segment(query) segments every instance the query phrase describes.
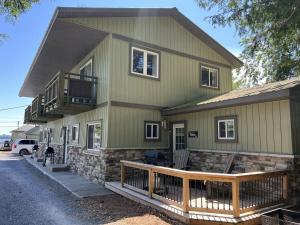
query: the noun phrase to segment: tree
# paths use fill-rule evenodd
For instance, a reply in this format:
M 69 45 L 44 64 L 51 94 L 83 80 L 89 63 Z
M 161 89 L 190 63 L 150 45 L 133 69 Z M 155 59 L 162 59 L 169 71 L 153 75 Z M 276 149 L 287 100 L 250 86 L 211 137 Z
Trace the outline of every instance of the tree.
M 281 80 L 300 75 L 300 0 L 196 0 L 200 7 L 209 10 L 217 10 L 217 13 L 208 17 L 209 21 L 215 26 L 235 26 L 238 34 L 241 38 L 241 43 L 243 50 L 240 56 L 245 65 L 242 69 L 238 70 L 238 74 L 244 79 L 247 79 L 250 83 L 255 84 L 262 80 L 269 82 Z
M 7 19 L 11 21 L 15 21 L 21 13 L 23 13 L 30 8 L 31 8 L 32 4 L 39 2 L 39 0 L 0 0 L 0 14 L 3 14 L 6 18 Z M 7 37 L 6 34 L 0 33 L 0 41 Z

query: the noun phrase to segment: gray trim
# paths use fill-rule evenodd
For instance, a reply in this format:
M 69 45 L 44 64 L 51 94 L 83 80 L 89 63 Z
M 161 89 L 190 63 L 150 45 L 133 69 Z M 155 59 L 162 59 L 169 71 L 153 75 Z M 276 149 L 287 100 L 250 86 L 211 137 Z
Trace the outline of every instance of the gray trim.
M 199 87 L 203 88 L 207 88 L 211 90 L 215 90 L 219 91 L 220 89 L 220 68 L 218 67 L 213 66 L 209 64 L 206 64 L 200 63 L 199 68 Z M 206 86 L 202 84 L 202 67 L 208 67 L 214 69 L 216 69 L 218 72 L 218 87 L 214 87 Z
M 129 75 L 138 77 L 143 78 L 154 80 L 160 81 L 161 73 L 161 55 L 160 51 L 158 51 L 154 49 L 146 47 L 141 45 L 130 43 L 129 46 Z M 158 64 L 159 62 L 158 69 L 158 78 L 144 75 L 140 75 L 133 73 L 132 73 L 131 69 L 132 61 L 132 57 L 131 52 L 132 54 L 132 48 L 134 47 L 139 48 L 144 50 L 153 52 L 158 54 Z
M 125 102 L 113 101 L 111 101 L 111 106 L 123 107 L 132 108 L 146 109 L 155 110 L 161 110 L 165 107 L 152 105 L 141 104 Z
M 160 121 L 144 121 L 144 142 L 161 142 L 161 134 L 162 130 L 161 123 Z M 148 123 L 157 124 L 158 126 L 159 131 L 159 135 L 158 139 L 147 139 L 146 136 L 146 124 Z
M 194 105 L 180 108 L 170 109 L 166 109 L 162 110 L 162 114 L 163 116 L 167 116 L 185 113 L 195 112 L 214 109 L 229 107 L 234 106 L 244 105 L 258 103 L 263 102 L 267 102 L 276 100 L 280 100 L 289 99 L 290 95 L 289 93 L 289 89 L 283 89 L 285 90 L 276 91 L 249 96 L 240 97 L 238 98 L 209 103 L 201 105 Z
M 158 45 L 152 44 L 142 41 L 135 39 L 122 35 L 114 33 L 112 35 L 113 38 L 128 42 L 129 43 L 136 45 L 144 46 L 153 49 L 157 49 L 157 50 L 166 52 L 180 56 L 196 60 L 201 62 L 215 65 L 226 68 L 232 69 L 233 68 L 229 65 L 221 63 L 211 60 L 200 57 L 185 53 L 175 50 L 164 47 Z
M 104 107 L 108 105 L 108 104 L 107 100 L 106 102 L 102 102 L 102 103 L 96 105 L 96 108 L 99 108 Z
M 239 138 L 238 135 L 238 116 L 236 115 L 232 115 L 228 116 L 218 116 L 214 118 L 215 122 L 215 127 L 214 125 L 215 133 L 215 142 L 218 143 L 238 143 Z M 220 139 L 218 137 L 218 121 L 221 120 L 225 120 L 228 119 L 234 119 L 235 139 L 230 140 L 226 140 Z

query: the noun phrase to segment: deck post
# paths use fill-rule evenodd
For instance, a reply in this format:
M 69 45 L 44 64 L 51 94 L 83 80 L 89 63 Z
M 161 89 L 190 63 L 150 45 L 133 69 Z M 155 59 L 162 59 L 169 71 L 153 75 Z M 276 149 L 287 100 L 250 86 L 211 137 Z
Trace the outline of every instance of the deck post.
M 183 192 L 182 190 L 183 207 L 182 205 L 183 212 L 188 212 L 190 196 L 189 183 L 189 179 L 186 175 L 182 177 L 183 181 Z
M 288 175 L 284 175 L 283 178 L 283 188 L 282 186 L 283 190 L 283 199 L 286 200 L 288 199 Z
M 148 170 L 149 178 L 149 182 L 148 180 L 149 186 L 148 184 L 149 188 L 149 192 L 148 194 L 149 198 L 152 198 L 152 194 L 154 191 L 154 185 L 155 175 L 151 168 Z
M 239 217 L 240 215 L 240 189 L 239 191 L 240 187 L 240 183 L 239 178 L 236 177 L 232 183 L 232 201 L 233 213 L 234 217 Z
M 121 167 L 121 185 L 122 189 L 124 186 L 125 174 L 125 170 L 124 163 L 122 162 L 120 163 Z

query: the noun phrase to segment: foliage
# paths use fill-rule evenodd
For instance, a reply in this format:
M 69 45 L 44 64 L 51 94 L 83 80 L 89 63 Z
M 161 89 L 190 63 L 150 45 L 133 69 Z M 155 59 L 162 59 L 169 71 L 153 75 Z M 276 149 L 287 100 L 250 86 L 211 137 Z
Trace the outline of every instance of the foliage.
M 196 0 L 199 6 L 205 9 L 218 11 L 207 19 L 214 25 L 224 26 L 229 25 L 234 25 L 241 39 L 241 44 L 244 48 L 241 57 L 245 64 L 244 68 L 238 71 L 241 77 L 248 80 L 254 85 L 262 80 L 269 82 L 281 80 L 300 75 L 300 0 Z
M 4 15 L 8 20 L 12 21 L 16 20 L 21 13 L 23 13 L 30 8 L 31 8 L 32 4 L 39 2 L 39 0 L 0 0 L 0 14 Z M 6 34 L 0 33 L 0 42 L 3 40 L 7 37 Z

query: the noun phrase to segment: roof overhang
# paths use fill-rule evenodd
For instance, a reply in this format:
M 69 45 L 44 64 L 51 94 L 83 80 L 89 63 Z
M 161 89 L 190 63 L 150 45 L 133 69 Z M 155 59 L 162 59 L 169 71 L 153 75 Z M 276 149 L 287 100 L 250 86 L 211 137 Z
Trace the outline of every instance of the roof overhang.
M 19 94 L 20 97 L 34 97 L 43 92 L 46 84 L 49 82 L 58 71 L 69 71 L 77 64 L 100 42 L 106 37 L 107 33 L 72 23 L 63 21 L 57 17 L 57 12 L 51 22 L 43 41 L 31 66 Z

